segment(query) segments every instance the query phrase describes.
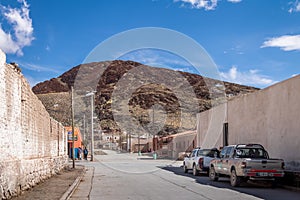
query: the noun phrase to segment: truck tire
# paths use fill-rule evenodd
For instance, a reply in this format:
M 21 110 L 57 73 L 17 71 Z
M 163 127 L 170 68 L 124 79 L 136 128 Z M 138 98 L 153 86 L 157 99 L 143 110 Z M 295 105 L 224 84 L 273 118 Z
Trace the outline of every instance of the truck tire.
M 187 173 L 188 172 L 187 165 L 186 167 L 185 162 L 183 166 L 184 173 Z
M 241 181 L 241 177 L 237 176 L 236 174 L 236 170 L 234 169 L 232 169 L 230 179 L 231 186 L 236 187 L 240 185 Z
M 271 184 L 271 188 L 275 189 L 278 185 L 278 179 L 274 178 L 276 179 L 272 181 Z
M 214 181 L 218 181 L 219 177 L 217 173 L 216 173 L 214 168 L 212 165 L 209 169 L 209 176 L 210 180 Z
M 194 164 L 193 167 L 193 175 L 196 176 L 200 173 L 199 172 L 196 167 L 196 164 Z

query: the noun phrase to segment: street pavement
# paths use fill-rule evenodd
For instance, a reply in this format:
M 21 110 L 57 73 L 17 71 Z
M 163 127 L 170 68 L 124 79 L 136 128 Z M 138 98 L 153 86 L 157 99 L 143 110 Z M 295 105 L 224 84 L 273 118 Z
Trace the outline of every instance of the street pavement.
M 190 173 L 187 174 L 183 173 L 182 165 L 182 161 L 175 161 L 163 159 L 154 159 L 148 156 L 140 156 L 136 154 L 124 153 L 120 153 L 113 151 L 105 151 L 108 155 L 95 155 L 95 162 L 84 162 L 80 163 L 86 166 L 86 172 L 78 186 L 70 198 L 72 200 L 85 200 L 89 199 L 94 200 L 162 200 L 174 199 L 195 200 L 230 200 L 241 199 L 245 200 L 264 199 L 276 200 L 287 199 L 291 200 L 295 199 L 299 200 L 300 193 L 280 188 L 273 189 L 270 187 L 248 183 L 240 187 L 236 188 L 231 187 L 228 178 L 221 178 L 219 182 L 210 181 L 206 175 L 194 176 Z

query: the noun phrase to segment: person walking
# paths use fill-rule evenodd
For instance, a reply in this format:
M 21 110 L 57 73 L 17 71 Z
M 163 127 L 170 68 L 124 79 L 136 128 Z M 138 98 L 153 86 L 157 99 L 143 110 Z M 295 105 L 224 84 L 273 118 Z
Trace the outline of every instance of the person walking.
M 84 159 L 87 160 L 88 152 L 87 148 L 85 146 L 83 151 L 84 157 Z
M 81 160 L 82 158 L 82 148 L 80 146 L 78 149 L 78 159 Z

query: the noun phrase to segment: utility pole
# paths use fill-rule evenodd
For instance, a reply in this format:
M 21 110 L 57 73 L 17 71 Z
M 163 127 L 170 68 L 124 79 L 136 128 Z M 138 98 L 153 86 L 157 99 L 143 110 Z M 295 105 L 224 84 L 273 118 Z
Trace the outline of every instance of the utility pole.
M 75 168 L 75 147 L 74 149 L 75 142 L 75 138 L 74 123 L 74 95 L 73 86 L 71 86 L 71 108 L 72 112 L 71 110 L 72 116 L 72 154 L 73 168 Z
M 94 159 L 94 117 L 93 113 L 94 109 L 94 96 L 96 91 L 93 91 L 85 95 L 87 96 L 91 96 L 91 161 L 95 160 Z
M 92 133 L 91 144 L 91 161 L 95 160 L 94 159 L 94 117 L 93 113 L 94 107 L 94 92 L 91 96 L 91 128 L 92 132 L 90 133 Z
M 83 138 L 85 141 L 85 115 L 84 113 L 83 120 Z
M 156 151 L 156 144 L 155 135 L 154 120 L 155 120 L 154 117 L 155 116 L 154 113 L 154 106 L 152 106 L 152 125 L 153 133 L 152 131 L 153 137 L 153 151 Z

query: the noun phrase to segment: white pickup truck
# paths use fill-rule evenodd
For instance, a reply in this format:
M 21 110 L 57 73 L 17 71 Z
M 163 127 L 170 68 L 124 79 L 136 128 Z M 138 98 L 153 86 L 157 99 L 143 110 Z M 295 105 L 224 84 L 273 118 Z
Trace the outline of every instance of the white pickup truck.
M 276 179 L 280 178 L 284 176 L 284 161 L 281 159 L 270 159 L 268 154 L 262 145 L 258 144 L 240 144 L 234 145 L 225 146 L 222 150 L 220 154 L 220 158 L 216 158 L 211 160 L 209 170 L 209 176 L 211 180 L 217 181 L 220 176 L 230 176 L 230 181 L 232 186 L 238 186 L 241 182 L 249 180 L 255 180 L 272 181 L 272 186 L 276 186 Z
M 210 161 L 219 155 L 219 151 L 215 148 L 211 149 L 207 149 L 195 148 L 190 154 L 189 156 L 184 158 L 183 165 L 184 172 L 187 173 L 189 169 L 190 170 L 193 170 L 193 175 L 197 176 L 200 172 L 204 172 L 208 173 Z

